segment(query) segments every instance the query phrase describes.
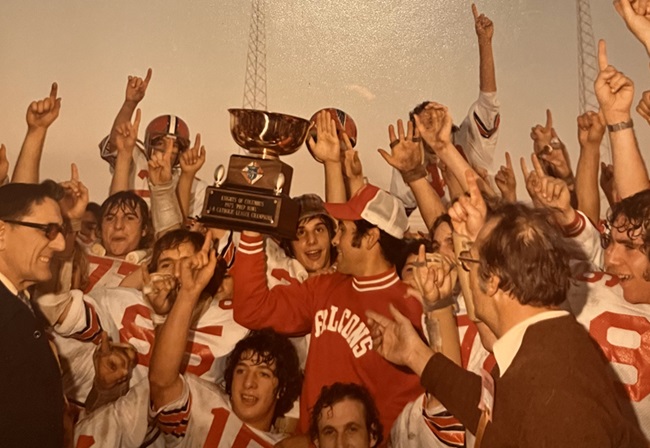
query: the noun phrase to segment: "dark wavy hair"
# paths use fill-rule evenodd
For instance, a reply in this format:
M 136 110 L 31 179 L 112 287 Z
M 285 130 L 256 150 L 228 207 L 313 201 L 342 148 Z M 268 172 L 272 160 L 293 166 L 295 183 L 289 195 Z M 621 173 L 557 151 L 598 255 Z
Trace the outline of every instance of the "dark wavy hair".
M 330 240 L 330 264 L 334 263 L 338 254 L 336 247 L 331 244 L 331 240 L 335 237 L 336 231 L 335 224 L 332 218 L 327 215 L 319 214 L 320 215 L 310 216 L 299 221 L 298 226 L 304 225 L 313 219 L 319 219 L 326 227 Z M 293 250 L 292 241 L 298 241 L 298 237 L 292 239 L 285 238 L 280 241 L 280 246 L 288 257 L 295 258 L 295 254 Z
M 382 254 L 386 260 L 395 266 L 398 266 L 403 255 L 404 247 L 404 241 L 389 234 L 375 225 L 364 219 L 354 221 L 356 228 L 356 232 L 351 241 L 352 246 L 359 248 L 361 245 L 361 240 L 372 228 L 376 228 L 380 231 L 379 243 Z
M 377 440 L 375 446 L 379 446 L 383 439 L 383 427 L 380 421 L 379 412 L 372 396 L 368 390 L 363 386 L 355 383 L 342 383 L 338 382 L 328 386 L 323 386 L 320 395 L 311 412 L 310 418 L 309 433 L 312 441 L 317 440 L 319 432 L 318 425 L 323 410 L 327 408 L 331 408 L 336 404 L 346 399 L 355 400 L 361 403 L 365 411 L 365 421 L 367 430 L 369 435 Z
M 650 188 L 625 198 L 615 205 L 612 210 L 608 213 L 607 218 L 610 227 L 627 234 L 630 239 L 640 238 L 642 242 L 641 250 L 650 260 Z
M 18 220 L 31 212 L 33 205 L 43 203 L 45 199 L 49 198 L 57 202 L 62 199 L 64 195 L 64 191 L 62 187 L 53 181 L 48 179 L 39 184 L 15 183 L 10 183 L 0 187 L 0 219 Z
M 277 393 L 278 398 L 274 409 L 273 421 L 282 416 L 292 408 L 294 402 L 300 395 L 303 377 L 300 367 L 299 359 L 295 348 L 288 338 L 277 333 L 270 329 L 251 331 L 248 336 L 238 342 L 233 350 L 228 356 L 224 373 L 225 391 L 230 397 L 232 392 L 232 384 L 235 368 L 246 352 L 251 352 L 251 356 L 258 355 L 258 363 L 274 364 L 274 373 L 278 380 Z
M 204 242 L 205 236 L 198 232 L 192 231 L 185 229 L 176 229 L 166 233 L 155 241 L 153 248 L 151 260 L 147 266 L 149 273 L 158 271 L 158 265 L 162 252 L 168 250 L 176 248 L 184 243 L 190 243 L 196 252 L 200 251 Z M 204 289 L 204 293 L 210 296 L 215 296 L 223 280 L 227 274 L 227 266 L 223 258 L 219 258 L 213 275 L 209 282 Z
M 557 306 L 565 300 L 570 280 L 569 260 L 572 255 L 571 249 L 547 210 L 532 208 L 521 203 L 502 203 L 494 208 L 488 215 L 487 225 L 496 220 L 496 225 L 483 243 L 479 246 L 478 253 L 480 261 L 478 273 L 482 280 L 488 280 L 493 274 L 500 278 L 499 289 L 511 293 L 521 304 L 539 307 Z
M 99 222 L 99 229 L 101 230 L 103 219 L 106 215 L 115 209 L 120 209 L 124 211 L 135 212 L 139 211 L 141 219 L 142 225 L 141 229 L 146 232 L 140 241 L 137 249 L 145 249 L 150 247 L 153 241 L 153 226 L 150 217 L 149 208 L 146 202 L 132 190 L 127 191 L 120 191 L 108 197 L 101 205 L 101 218 Z
M 412 255 L 418 255 L 420 246 L 424 244 L 426 253 L 433 253 L 439 251 L 439 245 L 438 243 L 425 238 L 408 238 L 403 240 L 404 241 L 402 255 L 396 267 L 397 273 L 401 278 L 401 273 L 406 264 L 408 257 Z

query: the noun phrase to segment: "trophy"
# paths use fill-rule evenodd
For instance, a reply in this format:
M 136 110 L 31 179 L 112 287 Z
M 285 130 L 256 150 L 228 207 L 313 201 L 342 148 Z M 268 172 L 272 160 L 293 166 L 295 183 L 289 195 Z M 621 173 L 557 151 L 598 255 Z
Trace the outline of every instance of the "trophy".
M 251 109 L 229 109 L 231 134 L 236 143 L 250 152 L 245 155 L 231 155 L 227 172 L 222 164 L 215 171 L 215 184 L 207 188 L 203 209 L 199 221 L 208 226 L 236 230 L 249 230 L 267 234 L 282 238 L 295 238 L 299 213 L 299 205 L 289 195 L 293 170 L 291 166 L 281 161 L 278 156 L 291 154 L 297 151 L 304 141 L 311 123 L 305 119 L 283 114 Z

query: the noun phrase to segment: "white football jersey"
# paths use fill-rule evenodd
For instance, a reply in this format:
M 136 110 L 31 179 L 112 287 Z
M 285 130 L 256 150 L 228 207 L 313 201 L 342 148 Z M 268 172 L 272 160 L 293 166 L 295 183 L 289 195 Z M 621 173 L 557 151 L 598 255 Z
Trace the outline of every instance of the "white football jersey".
M 96 288 L 105 288 L 118 287 L 124 278 L 140 268 L 138 264 L 131 263 L 124 260 L 103 256 L 87 254 L 86 256 L 89 264 L 88 275 L 89 273 L 88 282 L 83 292 L 89 292 Z
M 74 378 L 74 386 L 68 389 L 74 391 L 73 399 L 83 403 L 91 387 L 94 371 L 92 360 L 92 354 L 103 329 L 113 340 L 134 345 L 138 353 L 138 363 L 133 372 L 131 385 L 147 378 L 155 333 L 152 318 L 152 311 L 139 290 L 128 288 L 111 288 L 107 289 L 97 289 L 84 296 L 78 291 L 73 291 L 73 302 L 67 318 L 62 324 L 55 326 L 55 332 L 68 337 L 55 339 L 62 357 L 72 366 L 69 372 Z M 226 358 L 237 342 L 247 335 L 248 330 L 235 322 L 233 318 L 231 298 L 213 302 L 198 320 L 196 327 L 189 332 L 186 355 L 184 362 L 186 372 L 192 373 L 208 381 L 217 382 L 222 380 Z
M 587 329 L 591 337 L 597 342 L 616 375 L 615 381 L 626 393 L 633 407 L 640 425 L 646 436 L 650 436 L 650 304 L 632 304 L 624 300 L 618 278 L 603 272 L 586 272 L 577 276 L 569 290 L 568 303 L 577 320 Z
M 612 367 L 613 379 L 622 391 L 624 409 L 629 408 L 629 401 L 645 435 L 650 438 L 650 368 L 650 304 L 632 304 L 626 301 L 618 277 L 602 271 L 604 255 L 598 230 L 580 213 L 580 220 L 571 236 L 587 254 L 588 262 L 575 262 L 572 266 L 574 276 L 569 289 L 566 304 L 579 322 L 587 329 L 590 335 L 598 344 Z
M 83 415 L 75 425 L 74 440 L 76 448 L 139 448 L 146 442 L 154 440 L 149 446 L 153 448 L 164 448 L 164 440 L 153 420 L 149 416 L 149 382 L 145 380 L 133 386 L 127 394 L 110 403 L 99 408 L 87 415 Z
M 393 425 L 390 435 L 390 447 L 410 447 L 414 448 L 429 447 L 438 448 L 453 447 L 465 447 L 465 428 L 457 419 L 447 412 L 442 404 L 432 409 L 426 409 L 426 393 L 422 395 L 412 402 L 408 403 Z
M 231 408 L 229 398 L 218 386 L 213 383 L 205 381 L 190 374 L 182 375 L 184 386 L 182 395 L 178 400 L 152 412 L 158 426 L 164 434 L 168 448 L 191 447 L 246 448 L 271 448 L 287 435 L 260 431 L 250 427 L 241 421 L 235 414 Z

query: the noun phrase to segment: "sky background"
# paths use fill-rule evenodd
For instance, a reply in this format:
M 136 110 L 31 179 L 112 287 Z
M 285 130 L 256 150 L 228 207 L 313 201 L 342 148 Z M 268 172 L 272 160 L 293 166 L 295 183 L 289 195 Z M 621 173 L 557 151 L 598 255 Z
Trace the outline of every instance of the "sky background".
M 230 135 L 228 108 L 242 107 L 251 0 L 136 1 L 116 0 L 3 0 L 0 6 L 0 142 L 6 143 L 12 170 L 26 130 L 25 111 L 30 102 L 48 95 L 51 83 L 57 80 L 62 101 L 61 114 L 48 133 L 41 169 L 41 178 L 68 179 L 70 162 L 76 162 L 94 201 L 100 202 L 106 197 L 110 180 L 108 165 L 100 159 L 97 144 L 107 133 L 123 101 L 127 75 L 144 76 L 149 66 L 154 74 L 142 104 L 141 138 L 147 123 L 158 115 L 173 113 L 185 119 L 193 136 L 199 131 L 209 154 L 199 176 L 210 182 L 216 165 L 225 164 L 237 148 Z M 357 148 L 369 180 L 388 189 L 391 170 L 376 151 L 380 147 L 388 149 L 387 127 L 399 118 L 406 119 L 413 106 L 427 99 L 447 104 L 458 124 L 478 95 L 478 50 L 469 1 L 450 0 L 319 0 L 266 1 L 268 109 L 308 118 L 322 107 L 339 107 L 354 117 L 359 131 Z M 516 159 L 531 152 L 530 127 L 545 121 L 545 108 L 553 110 L 555 128 L 569 149 L 574 167 L 578 157 L 576 118 L 578 114 L 578 76 L 576 6 L 573 0 L 477 0 L 477 7 L 495 22 L 494 51 L 502 116 L 498 152 L 510 151 Z M 609 0 L 591 0 L 594 35 L 607 40 L 610 62 L 636 81 L 635 104 L 650 84 L 647 54 L 627 30 Z M 309 192 L 323 193 L 323 171 L 304 148 L 283 160 L 295 167 L 291 195 Z M 635 114 L 635 128 L 646 160 L 650 135 L 647 124 Z M 516 164 L 521 199 L 523 190 L 521 174 Z

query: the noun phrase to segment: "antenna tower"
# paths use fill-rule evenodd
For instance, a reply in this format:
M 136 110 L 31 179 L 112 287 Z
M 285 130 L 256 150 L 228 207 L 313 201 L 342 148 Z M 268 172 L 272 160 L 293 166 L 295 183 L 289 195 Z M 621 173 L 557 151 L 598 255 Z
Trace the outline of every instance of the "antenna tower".
M 249 36 L 247 58 L 244 93 L 243 104 L 243 108 L 267 110 L 266 55 L 265 11 L 265 0 L 252 0 L 251 19 L 249 31 Z
M 589 0 L 576 0 L 577 5 L 578 49 L 579 91 L 579 110 L 581 114 L 587 111 L 598 111 L 599 105 L 594 90 L 594 83 L 599 72 L 597 62 L 597 49 L 593 31 L 592 24 Z M 611 153 L 608 138 L 603 138 L 600 148 L 600 159 L 607 163 L 611 163 Z

